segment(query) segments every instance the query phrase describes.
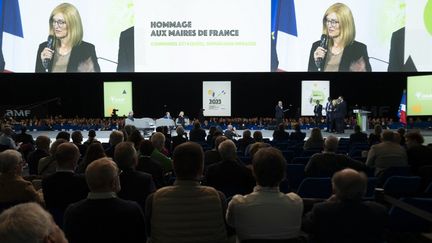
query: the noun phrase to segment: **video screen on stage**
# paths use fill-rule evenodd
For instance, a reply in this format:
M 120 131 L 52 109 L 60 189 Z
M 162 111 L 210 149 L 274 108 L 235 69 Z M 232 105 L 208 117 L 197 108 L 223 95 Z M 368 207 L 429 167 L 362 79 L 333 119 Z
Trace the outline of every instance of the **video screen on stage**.
M 432 41 L 432 0 L 362 0 L 331 1 L 327 0 L 234 0 L 167 0 L 161 1 L 139 0 L 78 0 L 65 2 L 58 0 L 0 0 L 0 71 L 11 72 L 174 72 L 333 72 L 394 71 L 398 72 L 431 71 Z
M 322 112 L 321 113 L 324 117 L 326 114 L 325 108 L 327 101 L 328 97 L 330 97 L 330 81 L 318 80 L 320 81 L 302 81 L 302 85 L 301 108 L 301 116 L 315 116 L 315 107 L 321 105 Z
M 426 75 L 424 76 L 414 76 L 408 77 L 407 86 L 407 116 L 420 116 L 425 115 L 429 116 L 432 115 L 432 75 Z
M 124 117 L 128 116 L 129 112 L 133 111 L 132 96 L 132 81 L 119 82 L 115 82 L 107 81 L 104 84 L 104 117 L 114 117 L 112 118 L 120 117 Z

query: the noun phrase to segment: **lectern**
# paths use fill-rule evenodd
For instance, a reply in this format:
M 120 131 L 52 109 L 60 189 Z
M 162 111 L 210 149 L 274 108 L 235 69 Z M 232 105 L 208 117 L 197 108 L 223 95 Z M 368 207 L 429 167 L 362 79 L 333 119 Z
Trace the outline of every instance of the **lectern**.
M 368 127 L 368 119 L 367 117 L 369 113 L 372 113 L 369 111 L 367 111 L 359 109 L 356 109 L 352 111 L 357 114 L 357 125 L 359 125 L 360 126 L 362 131 L 364 132 L 367 131 Z

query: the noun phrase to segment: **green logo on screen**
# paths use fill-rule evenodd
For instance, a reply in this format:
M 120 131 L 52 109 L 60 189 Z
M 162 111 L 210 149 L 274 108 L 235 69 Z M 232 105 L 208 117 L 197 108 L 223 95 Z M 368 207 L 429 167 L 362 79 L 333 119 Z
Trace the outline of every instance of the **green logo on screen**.
M 424 13 L 424 19 L 426 30 L 430 33 L 428 34 L 432 35 L 432 0 L 429 0 L 426 5 Z

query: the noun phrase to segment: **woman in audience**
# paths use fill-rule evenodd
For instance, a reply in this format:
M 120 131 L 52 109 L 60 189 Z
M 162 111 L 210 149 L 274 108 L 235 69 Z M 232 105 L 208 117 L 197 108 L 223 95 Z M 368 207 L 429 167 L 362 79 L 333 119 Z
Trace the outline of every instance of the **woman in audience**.
M 368 142 L 370 146 L 380 143 L 381 141 L 382 128 L 381 125 L 377 124 L 374 128 L 374 133 L 372 133 L 369 135 Z
M 130 135 L 127 140 L 129 142 L 133 143 L 136 150 L 138 151 L 140 147 L 141 142 L 145 139 L 144 138 L 139 130 L 134 130 Z
M 307 139 L 304 145 L 304 150 L 321 150 L 323 149 L 324 141 L 320 128 L 314 127 L 311 132 L 311 136 Z
M 49 36 L 47 41 L 40 44 L 37 54 L 36 65 L 35 72 L 100 72 L 100 68 L 98 62 L 94 45 L 83 41 L 83 28 L 80 15 L 77 9 L 72 4 L 66 3 L 62 3 L 53 10 L 49 18 Z
M 88 146 L 86 153 L 82 161 L 78 166 L 77 170 L 77 173 L 84 173 L 88 165 L 95 160 L 101 158 L 106 157 L 106 156 L 105 152 L 101 143 L 97 142 L 98 143 L 93 143 Z

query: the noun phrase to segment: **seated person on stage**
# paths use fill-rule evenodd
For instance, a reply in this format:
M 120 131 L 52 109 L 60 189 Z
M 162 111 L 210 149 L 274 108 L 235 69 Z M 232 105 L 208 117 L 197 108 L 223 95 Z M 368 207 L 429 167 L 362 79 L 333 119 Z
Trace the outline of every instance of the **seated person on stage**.
M 226 210 L 226 201 L 224 195 L 211 187 L 201 186 L 199 181 L 203 172 L 203 151 L 200 145 L 191 142 L 187 142 L 180 145 L 174 150 L 173 157 L 174 170 L 177 177 L 174 185 L 161 188 L 147 198 L 146 207 L 146 225 L 148 234 L 152 243 L 177 242 L 227 242 L 227 226 L 224 219 L 224 215 Z
M 167 119 L 172 119 L 171 114 L 170 116 L 170 112 L 166 112 L 164 117 L 162 118 Z
M 278 129 L 273 132 L 273 142 L 287 142 L 289 138 L 289 133 L 285 131 L 285 125 L 282 123 L 281 122 L 278 126 Z
M 237 148 L 232 140 L 226 140 L 219 144 L 218 150 L 222 159 L 220 162 L 208 166 L 206 173 L 206 185 L 211 186 L 221 191 L 228 197 L 232 196 L 236 194 L 246 194 L 252 192 L 255 182 L 251 170 L 247 168 L 244 164 L 237 159 L 237 153 L 236 155 Z
M 405 149 L 400 146 L 399 142 L 395 142 L 395 133 L 389 130 L 385 130 L 382 134 L 381 143 L 373 145 L 370 149 L 367 157 L 366 164 L 368 167 L 375 168 L 375 174 L 378 175 L 384 170 L 390 167 L 395 167 L 408 166 L 407 154 Z
M 228 208 L 226 218 L 229 225 L 235 228 L 239 240 L 263 239 L 261 240 L 292 239 L 297 238 L 300 234 L 303 209 L 303 204 L 302 200 L 297 194 L 293 193 L 284 194 L 279 191 L 279 184 L 285 176 L 286 162 L 281 152 L 274 148 L 261 148 L 255 154 L 253 158 L 253 168 L 256 185 L 253 192 L 244 196 L 240 195 L 235 195 L 230 202 Z
M 305 176 L 310 177 L 330 177 L 336 172 L 341 170 L 345 168 L 350 168 L 362 171 L 366 170 L 366 166 L 362 162 L 358 161 L 352 159 L 346 155 L 342 154 L 336 154 L 337 149 L 338 145 L 338 138 L 331 135 L 326 138 L 324 145 L 324 151 L 321 153 L 314 154 L 310 159 L 305 168 Z
M 76 203 L 71 204 L 67 209 L 64 216 L 64 231 L 70 243 L 91 242 L 146 242 L 145 221 L 143 213 L 140 206 L 136 202 L 124 200 L 117 197 L 117 193 L 121 190 L 119 175 L 120 171 L 114 161 L 108 158 L 102 158 L 92 162 L 87 168 L 85 174 L 86 179 L 90 192 L 87 198 Z
M 355 125 L 354 128 L 354 133 L 350 135 L 350 141 L 349 139 L 350 144 L 367 144 L 368 142 L 367 134 L 361 131 L 361 129 L 359 125 Z
M 384 242 L 384 234 L 388 218 L 387 211 L 385 207 L 377 203 L 369 201 L 363 201 L 362 198 L 366 191 L 367 185 L 367 176 L 352 169 L 345 169 L 335 173 L 332 179 L 333 190 L 334 194 L 325 202 L 315 204 L 311 212 L 307 214 L 303 221 L 302 230 L 309 234 L 311 242 L 328 242 L 373 243 Z
M 185 116 L 183 111 L 180 111 L 180 112 L 177 119 L 176 120 L 176 125 L 180 125 L 184 127 L 188 125 L 189 125 L 189 119 L 186 117 Z

